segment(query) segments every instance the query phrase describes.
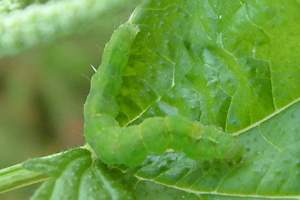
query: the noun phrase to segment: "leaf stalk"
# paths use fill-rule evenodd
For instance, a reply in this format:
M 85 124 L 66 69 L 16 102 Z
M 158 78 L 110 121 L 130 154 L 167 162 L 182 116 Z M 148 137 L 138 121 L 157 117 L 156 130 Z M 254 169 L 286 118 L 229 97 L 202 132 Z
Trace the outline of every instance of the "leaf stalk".
M 30 185 L 46 180 L 48 177 L 44 174 L 28 170 L 23 167 L 23 163 L 21 163 L 16 165 L 6 168 L 0 170 L 0 193 L 3 193 L 11 190 Z

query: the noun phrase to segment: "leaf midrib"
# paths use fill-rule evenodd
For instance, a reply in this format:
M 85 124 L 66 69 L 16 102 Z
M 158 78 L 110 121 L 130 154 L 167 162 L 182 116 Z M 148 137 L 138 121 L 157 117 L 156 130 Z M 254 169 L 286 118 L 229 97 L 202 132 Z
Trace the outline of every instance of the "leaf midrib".
M 275 117 L 281 113 L 288 109 L 294 105 L 300 102 L 300 97 L 299 97 L 288 104 L 279 109 L 275 110 L 274 112 L 262 119 L 236 132 L 232 133 L 233 136 L 238 136 L 242 134 L 247 132 L 252 129 L 259 126 L 264 123 Z
M 186 188 L 182 188 L 174 185 L 171 185 L 160 182 L 153 179 L 149 179 L 141 177 L 142 176 L 135 175 L 135 177 L 141 181 L 145 181 L 152 182 L 152 183 L 162 185 L 167 187 L 172 188 L 186 192 L 201 195 L 214 195 L 230 197 L 252 198 L 269 199 L 282 199 L 282 198 L 290 200 L 300 200 L 300 196 L 299 195 L 295 196 L 291 195 L 286 196 L 282 195 L 267 195 L 251 194 L 247 194 L 229 193 L 213 191 L 200 191 Z

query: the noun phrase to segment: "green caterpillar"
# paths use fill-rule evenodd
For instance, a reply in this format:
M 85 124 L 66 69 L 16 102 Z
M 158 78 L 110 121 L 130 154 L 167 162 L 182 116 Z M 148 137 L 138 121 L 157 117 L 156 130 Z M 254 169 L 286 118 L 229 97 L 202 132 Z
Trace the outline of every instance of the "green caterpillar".
M 238 144 L 236 138 L 227 134 L 216 128 L 211 126 L 204 126 L 197 122 L 191 121 L 183 117 L 177 116 L 155 117 L 145 119 L 141 124 L 125 127 L 121 127 L 115 119 L 118 113 L 118 105 L 116 99 L 117 95 L 122 83 L 122 71 L 127 64 L 131 46 L 132 45 L 139 30 L 135 24 L 127 23 L 119 28 L 113 35 L 105 50 L 102 63 L 97 73 L 93 76 L 91 91 L 85 106 L 85 136 L 88 143 L 100 158 L 106 163 L 112 165 L 123 165 L 131 167 L 138 166 L 145 160 L 148 155 L 158 154 L 158 155 L 170 150 L 181 152 L 194 159 L 199 160 L 226 159 L 236 159 L 241 152 L 241 148 Z
M 105 163 L 110 164 L 125 165 L 131 167 L 137 166 L 143 162 L 148 155 L 158 155 L 170 150 L 178 152 L 183 152 L 192 159 L 199 160 L 227 159 L 229 160 L 239 158 L 241 148 L 235 139 L 231 136 L 226 134 L 214 127 L 210 126 L 203 126 L 196 122 L 192 122 L 186 119 L 177 116 L 175 117 L 155 117 L 144 120 L 141 124 L 128 127 L 120 127 L 115 123 L 116 126 L 110 127 L 101 127 L 101 122 L 106 121 L 114 121 L 108 117 L 99 115 L 101 116 L 96 117 L 88 124 L 90 133 L 85 136 L 89 144 Z

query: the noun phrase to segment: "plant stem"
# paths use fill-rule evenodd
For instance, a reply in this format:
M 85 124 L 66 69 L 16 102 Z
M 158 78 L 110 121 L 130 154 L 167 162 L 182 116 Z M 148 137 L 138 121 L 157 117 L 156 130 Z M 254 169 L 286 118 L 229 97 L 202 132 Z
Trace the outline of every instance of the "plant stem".
M 22 163 L 3 169 L 0 170 L 0 193 L 6 192 L 10 190 L 30 185 L 39 182 L 43 181 L 47 179 L 47 176 L 43 174 L 31 171 L 24 168 Z

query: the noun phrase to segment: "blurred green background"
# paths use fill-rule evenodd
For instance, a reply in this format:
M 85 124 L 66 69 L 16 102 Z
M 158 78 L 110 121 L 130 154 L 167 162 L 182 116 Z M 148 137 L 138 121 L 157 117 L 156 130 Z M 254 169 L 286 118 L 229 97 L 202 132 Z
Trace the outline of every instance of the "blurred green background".
M 83 144 L 83 105 L 89 90 L 90 78 L 94 72 L 91 65 L 97 67 L 101 61 L 101 56 L 104 45 L 109 39 L 112 32 L 115 29 L 128 18 L 133 9 L 134 5 L 126 5 L 121 8 L 102 15 L 80 27 L 69 36 L 61 37 L 53 41 L 36 46 L 16 55 L 7 56 L 0 58 L 0 169 L 33 157 L 50 154 L 61 151 L 70 147 L 78 146 Z M 0 200 L 11 200 L 28 199 L 36 186 L 32 186 L 6 193 L 0 195 Z

